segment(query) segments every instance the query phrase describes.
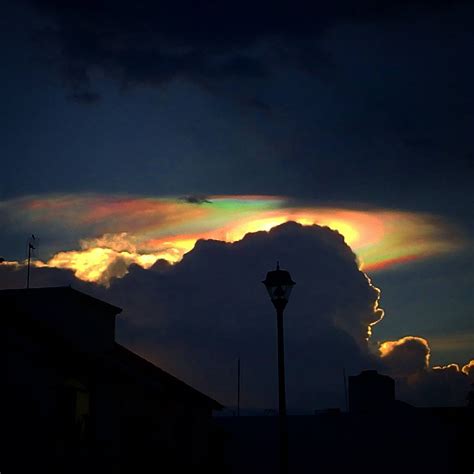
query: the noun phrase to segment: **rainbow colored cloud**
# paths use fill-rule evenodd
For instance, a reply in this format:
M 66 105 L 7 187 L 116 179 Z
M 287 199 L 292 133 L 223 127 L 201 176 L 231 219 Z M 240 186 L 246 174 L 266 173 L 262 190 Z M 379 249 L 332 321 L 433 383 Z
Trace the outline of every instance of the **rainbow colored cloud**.
M 214 239 L 229 242 L 240 240 L 246 233 L 267 230 L 288 221 L 295 221 L 304 225 L 316 224 L 329 227 L 339 232 L 357 255 L 361 268 L 367 272 L 375 272 L 401 264 L 456 250 L 462 245 L 462 239 L 445 220 L 431 215 L 397 210 L 377 209 L 357 209 L 313 206 L 283 197 L 250 195 L 234 196 L 212 196 L 205 198 L 174 198 L 84 194 L 31 197 L 0 202 L 0 214 L 29 233 L 33 230 L 43 236 L 43 243 L 49 251 L 46 259 L 36 261 L 35 265 L 71 269 L 79 279 L 108 285 L 111 278 L 124 276 L 132 263 L 148 268 L 161 258 L 173 263 L 178 262 L 186 252 L 190 251 L 198 239 Z M 60 248 L 60 239 L 53 238 L 54 244 L 47 245 L 52 228 L 56 235 L 77 235 L 75 248 Z

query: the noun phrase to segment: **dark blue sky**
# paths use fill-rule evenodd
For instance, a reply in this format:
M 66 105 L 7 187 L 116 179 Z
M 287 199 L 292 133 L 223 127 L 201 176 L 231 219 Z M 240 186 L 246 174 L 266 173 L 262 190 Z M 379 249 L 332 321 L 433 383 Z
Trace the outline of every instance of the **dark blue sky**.
M 436 213 L 458 225 L 468 240 L 473 236 L 474 117 L 473 10 L 471 2 L 404 1 L 388 2 L 344 2 L 314 6 L 292 2 L 163 2 L 13 1 L 3 7 L 1 25 L 3 64 L 0 90 L 2 179 L 0 190 L 2 200 L 34 194 L 98 192 L 150 195 L 217 194 L 278 194 L 318 203 L 372 206 Z M 472 317 L 473 253 L 467 249 L 459 254 L 378 274 L 375 283 L 383 289 L 382 305 L 394 315 L 380 329 L 380 339 L 418 333 L 435 338 L 448 334 L 474 334 Z M 18 251 L 6 231 L 3 238 L 4 254 L 14 257 Z M 467 355 L 468 347 L 452 351 L 455 358 Z M 451 356 L 444 350 L 443 363 Z
M 323 201 L 355 201 L 399 207 L 420 208 L 473 216 L 467 194 L 472 177 L 472 142 L 474 69 L 470 60 L 474 38 L 472 30 L 473 8 L 463 5 L 443 8 L 428 5 L 412 8 L 394 3 L 392 14 L 361 6 L 357 15 L 349 8 L 327 12 L 323 22 L 324 9 L 306 12 L 315 19 L 299 27 L 306 15 L 291 17 L 286 28 L 278 14 L 255 10 L 255 23 L 266 17 L 266 24 L 252 24 L 252 10 L 243 1 L 240 15 L 208 18 L 206 10 L 192 22 L 185 13 L 172 10 L 169 31 L 142 33 L 147 14 L 132 6 L 136 18 L 127 23 L 127 2 L 115 2 L 105 13 L 85 2 L 68 2 L 69 7 L 55 7 L 53 2 L 36 2 L 43 16 L 34 16 L 28 6 L 12 2 L 3 18 L 2 33 L 6 51 L 2 81 L 4 171 L 23 177 L 3 184 L 2 197 L 40 192 L 96 190 L 153 194 L 206 193 L 270 193 L 305 196 Z M 198 65 L 186 66 L 182 55 L 162 56 L 180 48 L 204 57 L 202 63 L 219 63 L 213 71 L 201 71 Z M 229 21 L 237 32 L 222 33 Z M 230 72 L 224 67 L 226 61 L 237 63 Z M 104 36 L 111 29 L 110 37 L 111 47 Z M 218 50 L 220 35 L 226 39 Z

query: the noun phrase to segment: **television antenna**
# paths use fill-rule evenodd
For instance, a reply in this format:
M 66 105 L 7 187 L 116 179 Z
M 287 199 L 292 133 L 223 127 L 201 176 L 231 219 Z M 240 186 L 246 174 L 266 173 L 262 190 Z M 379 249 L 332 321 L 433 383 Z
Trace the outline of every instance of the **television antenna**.
M 28 290 L 30 283 L 30 274 L 31 260 L 32 256 L 36 256 L 36 252 L 34 252 L 38 249 L 39 245 L 39 241 L 35 236 L 34 234 L 31 234 L 31 237 L 29 238 L 27 243 L 28 247 L 28 252 L 27 273 L 27 280 L 26 287 Z

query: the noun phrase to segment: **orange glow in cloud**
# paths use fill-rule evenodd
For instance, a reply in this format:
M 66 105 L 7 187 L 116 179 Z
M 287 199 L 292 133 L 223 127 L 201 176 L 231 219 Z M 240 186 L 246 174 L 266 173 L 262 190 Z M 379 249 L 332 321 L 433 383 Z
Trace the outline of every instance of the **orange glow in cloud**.
M 383 342 L 379 344 L 379 355 L 387 364 L 391 369 L 393 374 L 406 377 L 409 383 L 413 383 L 417 381 L 421 371 L 432 371 L 439 374 L 447 374 L 454 373 L 467 376 L 471 378 L 474 374 L 474 360 L 471 360 L 463 366 L 456 363 L 449 363 L 445 365 L 430 366 L 431 350 L 430 345 L 428 340 L 422 337 L 414 336 L 406 336 L 397 340 Z
M 410 344 L 415 343 L 420 346 L 424 348 L 425 355 L 424 358 L 424 364 L 425 368 L 428 368 L 430 363 L 430 353 L 431 353 L 429 344 L 427 340 L 421 337 L 415 336 L 405 336 L 405 337 L 392 341 L 385 341 L 379 345 L 379 354 L 382 359 L 386 357 L 390 357 L 394 352 L 401 348 L 403 348 Z
M 198 239 L 213 239 L 232 242 L 242 239 L 246 233 L 268 230 L 287 221 L 295 221 L 303 225 L 322 225 L 338 231 L 357 255 L 361 269 L 367 272 L 381 271 L 402 264 L 453 251 L 460 247 L 460 239 L 456 240 L 445 222 L 430 215 L 379 209 L 359 210 L 342 208 L 301 206 L 283 197 L 273 196 L 213 196 L 200 203 L 185 199 L 94 195 L 63 195 L 25 198 L 0 203 L 0 212 L 7 212 L 41 236 L 43 228 L 48 230 L 52 225 L 60 235 L 63 231 L 85 236 L 79 242 L 79 249 L 50 249 L 52 257 L 43 262 L 38 260 L 35 265 L 71 269 L 78 278 L 107 285 L 112 277 L 123 277 L 132 262 L 148 269 L 160 258 L 172 263 L 180 261 L 184 254 L 192 249 Z
M 474 360 L 470 360 L 467 364 L 462 367 L 462 369 L 461 369 L 464 374 L 470 376 L 468 375 L 474 374 Z
M 432 369 L 434 370 L 438 370 L 442 371 L 449 370 L 455 372 L 460 372 L 461 370 L 460 366 L 456 363 L 450 363 L 450 364 L 439 366 L 433 366 Z
M 458 373 L 463 374 L 471 379 L 471 382 L 474 381 L 473 377 L 474 375 L 474 360 L 470 360 L 468 363 L 463 366 L 456 363 L 451 363 L 446 365 L 438 366 L 434 366 L 432 370 L 439 371 L 450 371 Z
M 373 284 L 369 276 L 365 274 L 366 279 L 367 279 L 370 286 L 377 292 L 377 296 L 373 308 L 373 314 L 377 316 L 377 320 L 369 324 L 367 328 L 367 334 L 366 339 L 367 341 L 371 338 L 372 334 L 372 327 L 379 323 L 383 319 L 385 314 L 384 310 L 380 306 L 381 290 L 375 286 Z

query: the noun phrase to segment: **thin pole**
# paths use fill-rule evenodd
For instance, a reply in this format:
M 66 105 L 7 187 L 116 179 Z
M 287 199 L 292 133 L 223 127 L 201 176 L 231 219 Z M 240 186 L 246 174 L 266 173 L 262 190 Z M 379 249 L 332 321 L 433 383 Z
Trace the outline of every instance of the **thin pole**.
M 346 373 L 345 368 L 343 368 L 343 372 L 344 388 L 345 403 L 345 407 L 347 412 L 349 411 L 348 403 L 348 399 L 347 384 Z
M 31 252 L 32 246 L 30 242 L 28 245 L 28 255 L 27 274 L 27 284 L 26 288 L 29 289 L 30 277 L 30 268 L 31 256 Z
M 240 357 L 238 358 L 237 377 L 238 378 L 237 385 L 237 416 L 240 417 L 240 399 L 241 379 L 241 370 Z
M 278 367 L 279 389 L 279 414 L 280 448 L 280 474 L 287 474 L 288 470 L 288 433 L 287 424 L 286 401 L 285 378 L 284 355 L 283 317 L 284 307 L 277 307 L 277 315 L 278 349 Z

